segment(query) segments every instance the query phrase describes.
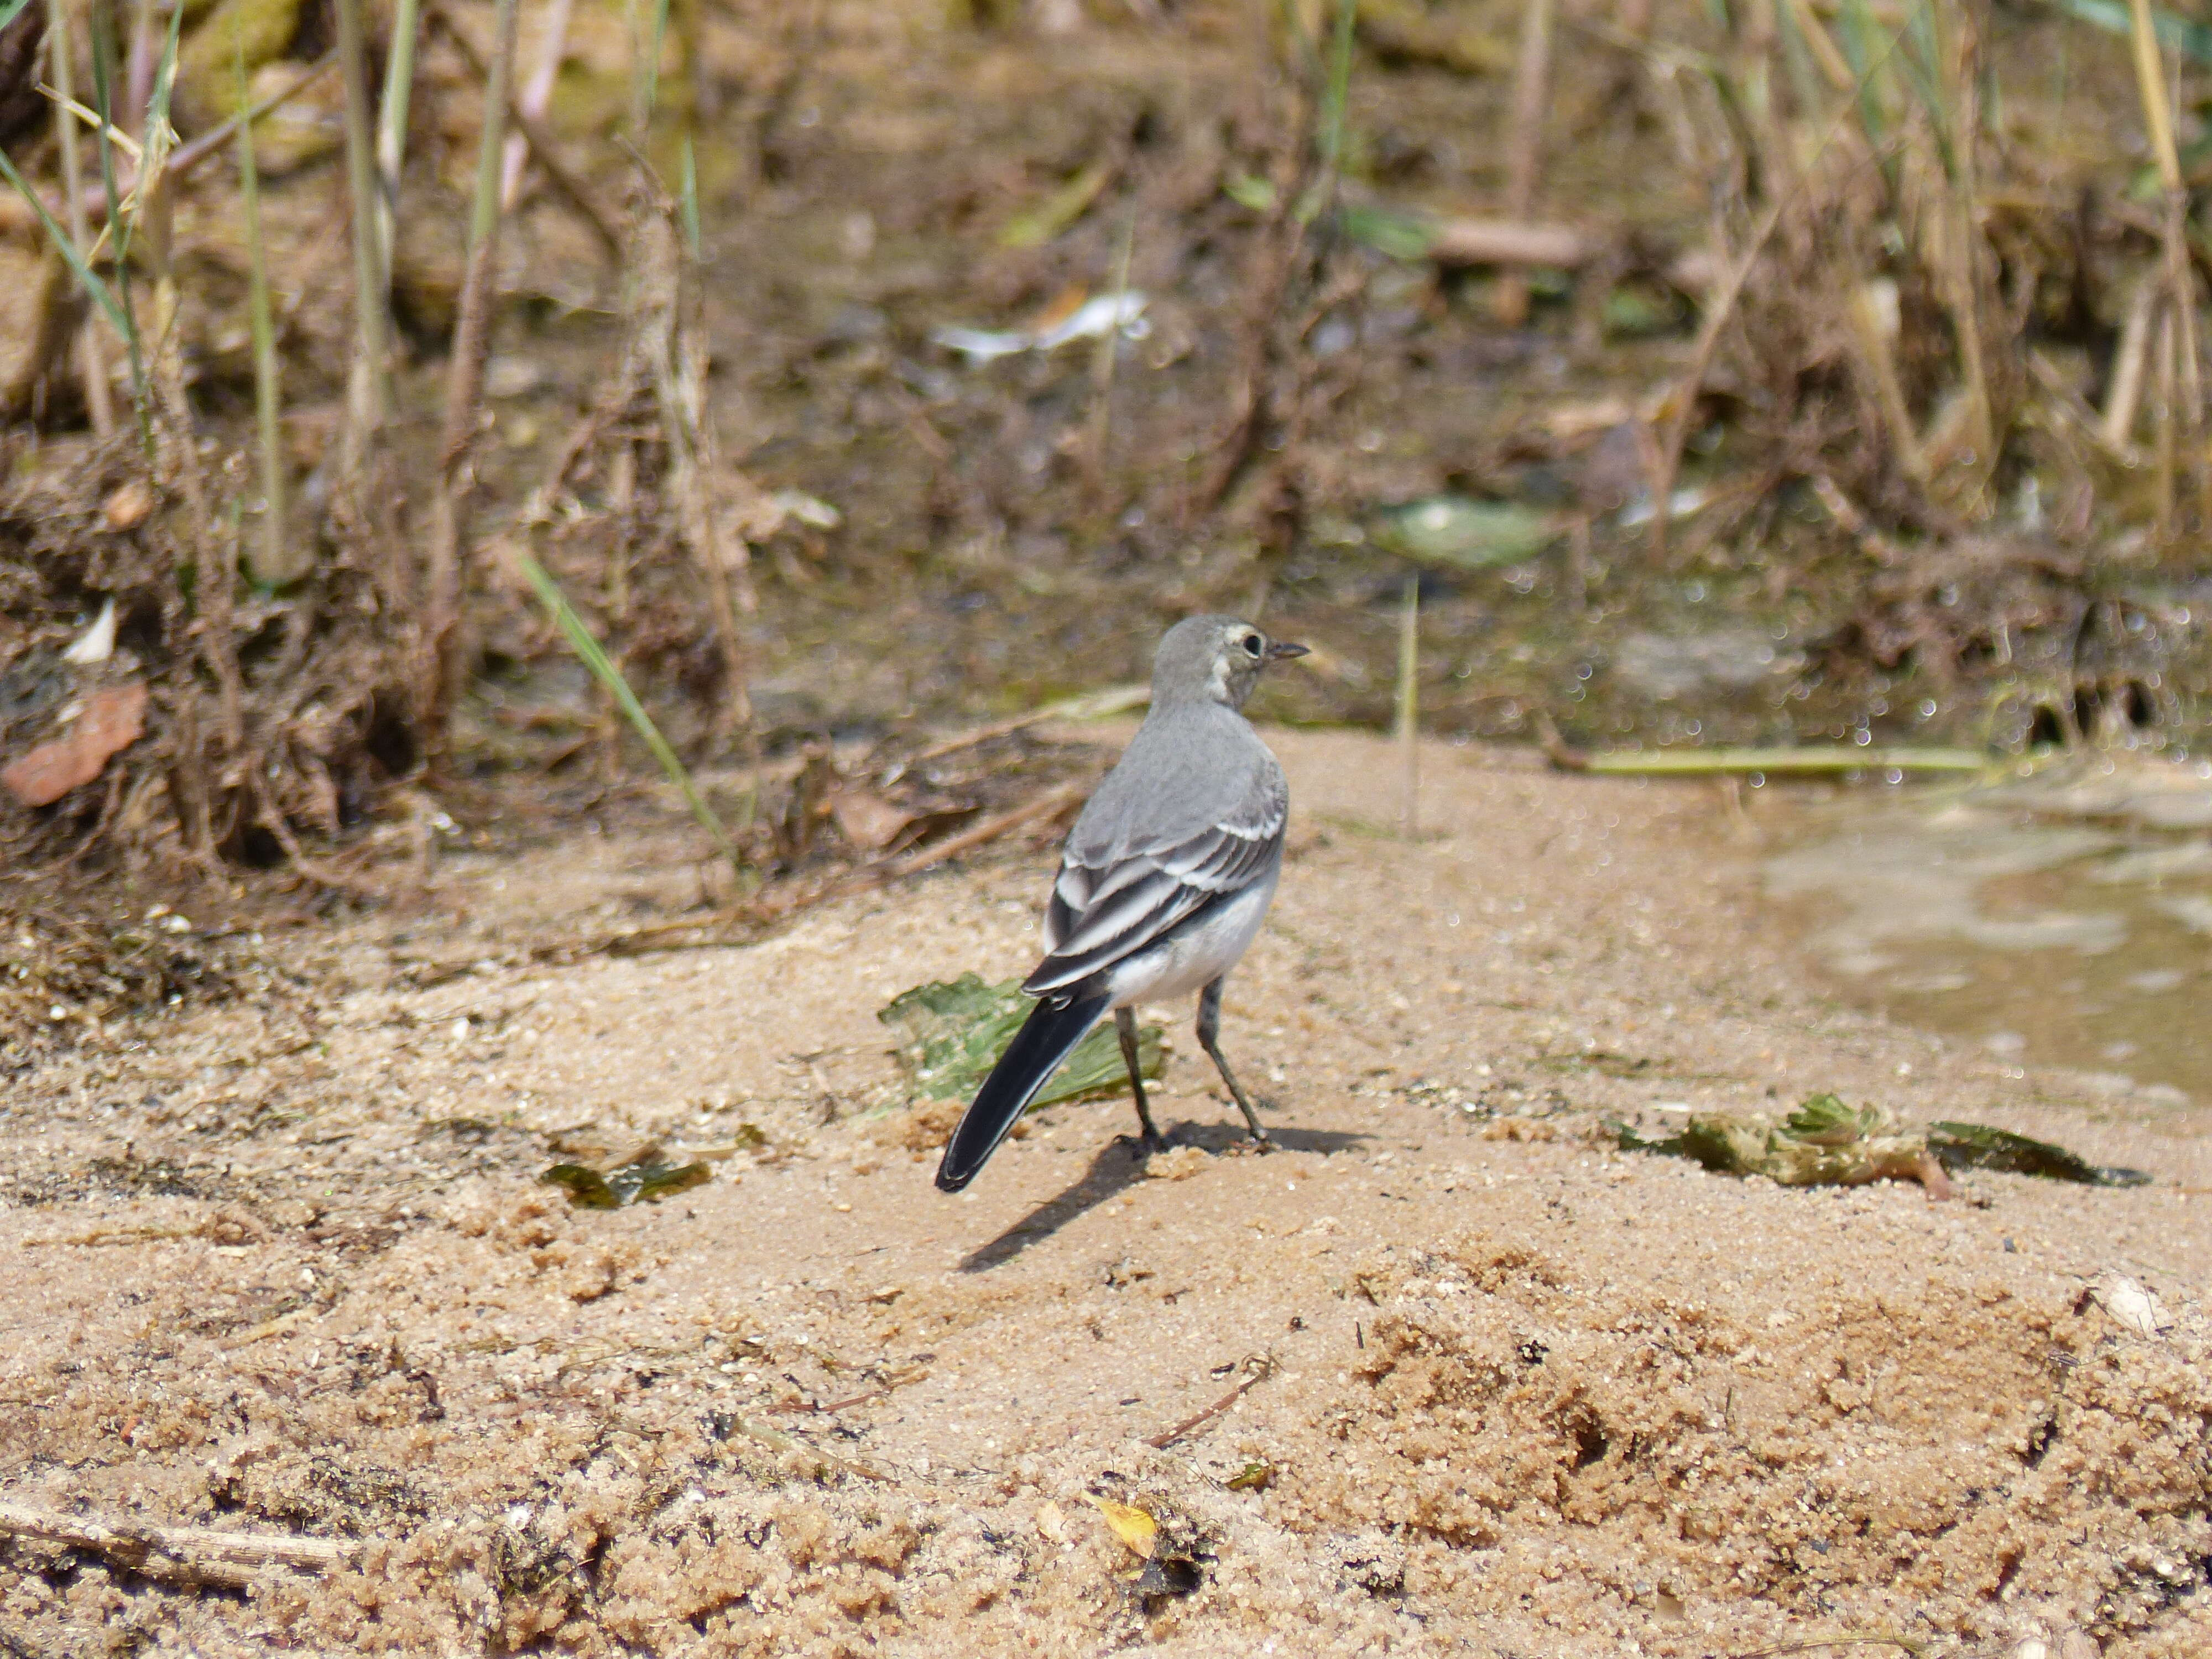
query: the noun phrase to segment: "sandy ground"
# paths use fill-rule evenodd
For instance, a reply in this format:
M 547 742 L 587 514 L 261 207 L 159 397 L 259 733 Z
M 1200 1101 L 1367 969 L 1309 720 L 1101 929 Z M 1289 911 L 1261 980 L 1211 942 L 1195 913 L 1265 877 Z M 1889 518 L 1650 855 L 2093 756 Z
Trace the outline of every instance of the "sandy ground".
M 0 1543 L 0 1651 L 48 1656 L 144 1651 L 674 1654 L 1725 1654 L 1888 1632 L 1938 1655 L 2008 1652 L 2023 1633 L 2078 1624 L 2116 1656 L 2212 1652 L 2212 1384 L 2203 1376 L 2212 1159 L 2195 1109 L 2029 1073 L 1819 1000 L 1753 897 L 1757 839 L 1708 787 L 1564 778 L 1479 746 L 1425 751 L 1425 839 L 1389 835 L 1397 763 L 1376 740 L 1282 732 L 1295 834 L 1273 920 L 1230 992 L 1224 1042 L 1273 1105 L 1282 1150 L 1249 1155 L 1178 1010 L 1162 1112 L 1182 1146 L 1140 1167 L 1121 1099 L 1045 1113 L 957 1200 L 933 1190 L 932 1115 L 903 1110 L 878 1006 L 919 980 L 1026 969 L 1050 850 L 1032 845 L 817 912 L 763 945 L 531 966 L 521 943 L 694 902 L 696 847 L 673 826 L 445 863 L 428 904 L 270 944 L 297 988 L 110 1033 L 46 1066 L 0 1107 L 0 1502 L 106 1520 L 356 1540 L 349 1565 L 322 1577 L 267 1565 L 240 1588 L 141 1575 L 52 1542 Z M 1944 1205 L 1911 1185 L 1796 1192 L 1612 1149 L 1606 1116 L 1668 1122 L 1666 1105 L 1788 1102 L 1814 1089 L 2042 1133 L 2160 1179 L 2124 1193 L 1983 1175 Z M 577 1212 L 535 1176 L 558 1158 L 619 1156 L 644 1141 L 736 1151 L 707 1185 L 649 1208 Z M 2162 1297 L 2169 1328 L 2138 1334 L 2084 1293 L 2115 1269 Z M 1149 1566 L 1116 1541 L 1091 1497 L 1141 1504 L 1162 1526 Z M 1151 1444 L 1263 1370 L 1229 1411 Z

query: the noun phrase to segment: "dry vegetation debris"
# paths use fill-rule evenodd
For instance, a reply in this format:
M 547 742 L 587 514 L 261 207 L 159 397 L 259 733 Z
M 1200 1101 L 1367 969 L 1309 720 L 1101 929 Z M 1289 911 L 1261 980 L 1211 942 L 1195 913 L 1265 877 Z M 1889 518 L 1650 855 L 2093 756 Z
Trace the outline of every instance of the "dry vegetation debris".
M 337 9 L 235 0 L 184 19 L 171 86 L 158 36 L 70 13 L 68 52 L 41 57 L 41 7 L 10 24 L 0 65 L 9 150 L 58 230 L 11 193 L 0 210 L 0 303 L 17 308 L 0 591 L 1 759 L 58 739 L 63 712 L 109 681 L 146 684 L 146 735 L 54 804 L 10 811 L 5 834 L 22 856 L 149 872 L 282 862 L 329 886 L 380 884 L 349 846 L 428 762 L 436 779 L 616 765 L 614 707 L 571 676 L 510 559 L 532 550 L 694 764 L 786 753 L 841 720 L 1120 677 L 1156 609 L 1273 599 L 1326 635 L 1340 667 L 1295 694 L 1308 714 L 1376 718 L 1374 590 L 1401 571 L 1387 510 L 1427 500 L 1509 510 L 1547 526 L 1534 550 L 1437 579 L 1431 719 L 1521 732 L 1538 707 L 1590 727 L 1688 736 L 1680 701 L 1608 681 L 1621 617 L 1714 593 L 1775 614 L 1808 665 L 1767 685 L 1700 684 L 1693 696 L 1771 728 L 1876 719 L 1906 678 L 1961 709 L 2014 692 L 1998 739 L 2191 725 L 2187 547 L 2203 498 L 2192 112 L 2086 10 L 1986 14 L 1946 1 L 1591 14 L 1457 3 L 1295 7 L 677 7 L 653 61 L 615 8 L 527 10 L 511 43 L 490 4 L 368 7 L 358 64 Z M 1147 295 L 1147 338 L 962 368 L 928 343 L 948 320 L 1061 318 L 1122 288 Z M 179 133 L 162 182 L 107 211 L 106 170 L 149 166 L 25 88 L 42 62 L 138 131 L 162 97 Z M 258 237 L 243 231 L 231 112 L 243 72 L 261 181 Z M 125 663 L 86 676 L 53 660 L 112 599 Z M 2118 702 L 2081 656 L 2094 628 L 2151 659 Z M 349 192 L 380 168 L 397 217 L 345 256 Z M 2087 108 L 2141 122 L 2144 143 L 2079 142 Z M 1049 666 L 1009 663 L 1002 640 L 1026 629 L 1066 653 Z M 2168 29 L 2168 70 L 2193 86 L 2197 37 Z M 84 244 L 94 302 L 53 237 Z M 266 338 L 247 301 L 275 273 Z M 1607 706 L 1577 708 L 1591 665 Z

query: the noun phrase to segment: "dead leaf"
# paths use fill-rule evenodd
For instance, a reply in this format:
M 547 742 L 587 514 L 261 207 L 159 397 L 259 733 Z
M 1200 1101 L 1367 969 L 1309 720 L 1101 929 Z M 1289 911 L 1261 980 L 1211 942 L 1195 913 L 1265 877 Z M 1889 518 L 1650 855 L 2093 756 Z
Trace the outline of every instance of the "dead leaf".
M 2117 1273 L 2108 1273 L 2099 1280 L 2094 1289 L 2095 1300 L 2117 1322 L 2142 1337 L 2154 1338 L 2172 1324 L 2159 1297 L 2132 1279 Z
M 1139 1507 L 1087 1494 L 1088 1500 L 1100 1510 L 1111 1531 L 1132 1553 L 1148 1560 L 1152 1553 L 1158 1533 L 1158 1522 L 1149 1512 Z
M 104 688 L 91 695 L 82 714 L 65 735 L 36 747 L 0 771 L 0 781 L 24 806 L 42 806 L 100 776 L 110 757 L 141 737 L 148 695 L 143 683 L 133 682 L 124 685 Z
M 830 811 L 841 834 L 849 844 L 863 851 L 878 851 L 890 848 L 915 821 L 916 815 L 866 788 L 848 784 L 838 788 L 830 799 Z

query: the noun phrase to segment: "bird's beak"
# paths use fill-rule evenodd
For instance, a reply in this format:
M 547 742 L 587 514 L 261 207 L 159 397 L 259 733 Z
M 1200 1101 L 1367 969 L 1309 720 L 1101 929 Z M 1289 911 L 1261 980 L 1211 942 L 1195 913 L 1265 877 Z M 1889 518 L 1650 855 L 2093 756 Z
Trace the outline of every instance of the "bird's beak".
M 1310 654 L 1310 648 L 1304 645 L 1284 641 L 1273 641 L 1269 644 L 1265 653 L 1265 660 L 1271 662 L 1297 659 Z

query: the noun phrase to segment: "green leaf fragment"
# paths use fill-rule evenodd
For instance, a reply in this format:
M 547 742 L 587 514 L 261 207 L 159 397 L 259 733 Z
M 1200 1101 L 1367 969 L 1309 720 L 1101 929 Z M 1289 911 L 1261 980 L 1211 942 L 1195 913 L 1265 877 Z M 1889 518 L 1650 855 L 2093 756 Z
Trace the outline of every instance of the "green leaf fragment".
M 1018 250 L 1041 246 L 1056 239 L 1084 216 L 1114 175 L 1115 164 L 1101 161 L 1085 167 L 1053 191 L 1037 206 L 1017 215 L 1001 228 L 997 240 L 1002 247 Z
M 951 982 L 938 981 L 911 988 L 879 1011 L 878 1018 L 902 1036 L 896 1055 L 907 1077 L 910 1100 L 965 1100 L 972 1097 L 1036 1006 L 1035 1000 L 1023 994 L 1017 981 L 988 985 L 972 971 Z M 1097 1093 L 1119 1091 L 1127 1086 L 1127 1071 L 1112 1024 L 1104 1023 L 1091 1030 L 1032 1103 L 1031 1109 Z M 1161 1028 L 1146 1024 L 1139 1030 L 1139 1071 L 1146 1079 L 1158 1079 L 1164 1066 Z
M 2118 1166 L 2096 1166 L 2064 1147 L 1984 1125 L 1940 1121 L 1929 1125 L 1929 1149 L 1947 1169 L 1975 1168 L 2102 1186 L 2129 1187 L 2149 1184 L 2154 1178 L 2148 1172 Z
M 1425 217 L 1367 204 L 1347 204 L 1339 210 L 1338 225 L 1346 237 L 1398 261 L 1412 263 L 1427 259 L 1436 242 L 1436 230 Z
M 663 1161 L 659 1147 L 647 1147 L 605 1172 L 580 1164 L 567 1163 L 553 1165 L 539 1176 L 542 1182 L 565 1188 L 574 1207 L 615 1210 L 641 1201 L 653 1202 L 702 1184 L 712 1179 L 708 1164 L 697 1161 L 673 1166 Z
M 1376 517 L 1372 539 L 1387 550 L 1421 563 L 1476 570 L 1514 563 L 1539 553 L 1557 539 L 1561 531 L 1551 516 L 1522 505 L 1440 495 L 1383 510 Z
M 2063 1147 L 1985 1126 L 1943 1121 L 1920 1128 L 1901 1123 L 1876 1104 L 1852 1108 L 1832 1092 L 1810 1096 L 1779 1123 L 1768 1113 L 1692 1113 L 1681 1133 L 1664 1138 L 1647 1138 L 1623 1122 L 1612 1122 L 1619 1149 L 1687 1158 L 1717 1173 L 1765 1176 L 1784 1186 L 1853 1185 L 1885 1178 L 1929 1181 L 1936 1165 L 1946 1170 L 1976 1168 L 2105 1186 L 2144 1185 L 2153 1178 L 2143 1171 L 2094 1165 Z

